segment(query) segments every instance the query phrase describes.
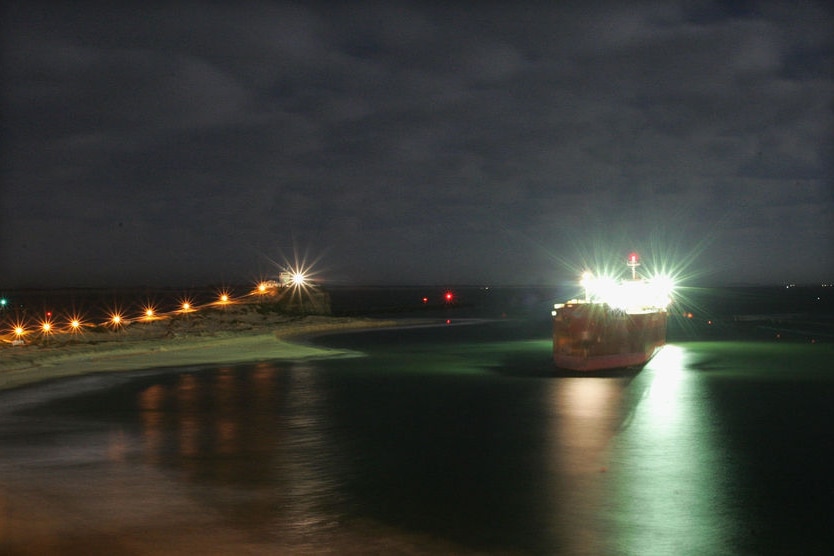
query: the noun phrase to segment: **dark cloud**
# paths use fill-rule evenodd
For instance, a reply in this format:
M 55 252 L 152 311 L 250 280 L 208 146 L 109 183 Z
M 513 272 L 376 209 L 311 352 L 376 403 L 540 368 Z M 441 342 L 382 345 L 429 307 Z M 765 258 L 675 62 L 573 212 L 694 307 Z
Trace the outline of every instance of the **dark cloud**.
M 834 272 L 833 185 L 834 45 L 829 34 L 834 13 L 825 3 L 639 3 L 457 3 L 444 7 L 437 3 L 176 3 L 113 5 L 22 2 L 7 6 L 3 15 L 3 130 L 0 262 L 8 285 L 246 281 L 298 244 L 319 254 L 328 279 L 341 282 L 549 282 L 570 277 L 564 262 L 579 264 L 588 249 L 676 253 L 681 259 L 710 246 L 696 263 L 723 281 L 830 280 Z

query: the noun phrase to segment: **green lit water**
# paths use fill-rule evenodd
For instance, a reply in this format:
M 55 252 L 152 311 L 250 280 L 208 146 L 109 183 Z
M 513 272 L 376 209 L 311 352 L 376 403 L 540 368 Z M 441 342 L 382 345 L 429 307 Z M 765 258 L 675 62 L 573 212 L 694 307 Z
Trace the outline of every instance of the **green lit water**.
M 735 341 L 686 341 L 669 344 L 645 369 L 606 377 L 556 375 L 550 363 L 551 344 L 546 320 L 454 321 L 450 325 L 338 335 L 320 339 L 326 345 L 356 350 L 363 357 L 101 376 L 0 394 L 5 409 L 0 421 L 0 549 L 69 552 L 104 550 L 145 553 L 164 547 L 172 552 L 344 554 L 388 553 L 631 554 L 750 554 L 817 553 L 834 543 L 829 521 L 834 480 L 829 468 L 834 391 L 834 344 L 823 342 Z

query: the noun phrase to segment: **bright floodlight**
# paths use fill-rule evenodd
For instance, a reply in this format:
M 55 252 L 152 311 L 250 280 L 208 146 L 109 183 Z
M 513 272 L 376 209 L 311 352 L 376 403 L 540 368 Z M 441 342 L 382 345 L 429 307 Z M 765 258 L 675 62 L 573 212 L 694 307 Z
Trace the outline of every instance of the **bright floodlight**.
M 299 272 L 297 272 L 292 275 L 292 277 L 291 281 L 294 286 L 300 286 L 304 285 L 306 281 L 306 277 L 303 273 Z
M 585 289 L 587 302 L 605 303 L 614 308 L 629 312 L 641 312 L 649 310 L 664 309 L 671 303 L 671 298 L 674 288 L 674 281 L 666 275 L 658 275 L 649 280 L 631 280 L 617 281 L 608 277 L 594 277 L 588 273 L 582 275 L 581 283 Z
M 673 278 L 667 275 L 662 274 L 652 277 L 649 283 L 655 295 L 660 299 L 669 299 L 675 290 L 675 282 Z
M 585 300 L 590 301 L 591 294 L 591 290 L 593 286 L 594 278 L 593 274 L 589 271 L 586 271 L 582 274 L 580 282 L 581 286 L 585 289 Z

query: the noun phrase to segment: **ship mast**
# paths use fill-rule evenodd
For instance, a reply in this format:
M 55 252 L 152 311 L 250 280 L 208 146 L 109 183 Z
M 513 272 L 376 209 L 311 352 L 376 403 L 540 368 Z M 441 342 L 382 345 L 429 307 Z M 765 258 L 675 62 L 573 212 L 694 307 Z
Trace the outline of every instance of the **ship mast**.
M 632 276 L 632 280 L 636 280 L 636 267 L 640 266 L 639 258 L 636 253 L 633 252 L 629 255 L 627 265 L 631 268 Z

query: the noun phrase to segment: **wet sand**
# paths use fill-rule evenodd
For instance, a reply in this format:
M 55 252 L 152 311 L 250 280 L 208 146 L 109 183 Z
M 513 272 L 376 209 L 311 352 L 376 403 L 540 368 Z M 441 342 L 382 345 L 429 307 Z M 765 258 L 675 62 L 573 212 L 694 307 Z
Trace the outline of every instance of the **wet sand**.
M 25 345 L 13 346 L 9 337 L 0 347 L 0 390 L 19 387 L 52 379 L 102 372 L 109 372 L 203 364 L 236 363 L 271 360 L 294 360 L 325 357 L 348 356 L 350 352 L 313 346 L 302 342 L 302 338 L 329 332 L 396 326 L 398 321 L 364 318 L 348 318 L 321 316 L 292 317 L 278 314 L 261 314 L 251 308 L 237 308 L 233 310 L 197 315 L 183 315 L 151 322 L 133 322 L 115 331 L 101 328 L 74 334 L 68 333 L 52 334 L 48 337 L 31 333 Z
M 90 554 L 178 555 L 187 554 L 236 555 L 246 554 L 333 555 L 398 554 L 451 554 L 464 555 L 481 553 L 440 538 L 401 530 L 373 520 L 353 518 L 337 523 L 312 525 L 307 523 L 278 524 L 267 534 L 256 534 L 236 526 L 220 511 L 195 499 L 188 489 L 153 467 L 138 465 L 109 466 L 105 475 L 73 472 L 70 480 L 17 470 L 14 485 L 0 484 L 0 555 Z

